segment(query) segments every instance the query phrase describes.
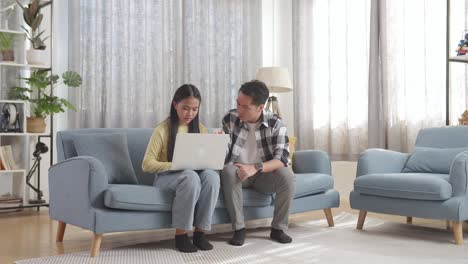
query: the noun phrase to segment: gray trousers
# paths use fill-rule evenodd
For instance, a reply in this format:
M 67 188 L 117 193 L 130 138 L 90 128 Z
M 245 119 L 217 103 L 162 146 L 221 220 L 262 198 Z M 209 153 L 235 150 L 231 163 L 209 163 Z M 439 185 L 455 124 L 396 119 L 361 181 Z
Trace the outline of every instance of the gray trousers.
M 220 186 L 220 179 L 219 174 L 212 170 L 196 171 L 188 170 L 182 171 L 169 171 L 158 174 L 153 185 L 163 190 L 169 190 L 173 191 L 175 195 L 172 206 L 172 227 L 185 230 L 192 230 L 194 226 L 207 230 L 211 230 L 211 222 L 213 214 L 218 198 Z
M 243 212 L 243 201 L 242 188 L 252 188 L 263 193 L 276 193 L 274 204 L 274 214 L 271 226 L 276 229 L 284 230 L 288 228 L 289 209 L 295 192 L 295 176 L 290 167 L 281 168 L 273 172 L 265 173 L 247 178 L 243 183 L 237 175 L 238 166 L 232 165 L 226 165 L 222 171 L 221 180 L 225 201 L 225 205 L 229 214 L 232 224 L 233 230 L 238 230 L 245 227 Z

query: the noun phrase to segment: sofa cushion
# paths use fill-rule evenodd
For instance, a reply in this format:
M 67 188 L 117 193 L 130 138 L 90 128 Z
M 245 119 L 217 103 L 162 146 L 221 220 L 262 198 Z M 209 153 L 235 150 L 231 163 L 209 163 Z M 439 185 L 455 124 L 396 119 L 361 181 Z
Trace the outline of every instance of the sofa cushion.
M 113 184 L 105 191 L 104 198 L 105 205 L 110 208 L 128 210 L 151 211 L 172 211 L 172 202 L 174 198 L 174 192 L 170 191 L 163 191 L 156 187 L 141 185 L 135 185 Z M 271 194 L 264 194 L 249 188 L 244 188 L 243 193 L 244 207 L 260 207 L 272 205 L 273 199 Z M 216 208 L 225 208 L 224 201 L 224 196 L 221 188 Z
M 259 207 L 268 206 L 272 205 L 273 201 L 273 195 L 271 194 L 267 194 L 259 192 L 251 188 L 244 188 L 242 189 L 243 195 L 243 205 L 246 207 Z M 215 208 L 225 208 L 224 200 L 224 196 L 222 188 L 221 187 L 218 200 Z
M 122 184 L 138 184 L 137 180 L 131 161 L 127 145 L 127 138 L 126 134 L 120 133 L 98 133 L 94 134 L 89 134 L 73 135 L 73 140 L 78 156 L 90 156 L 95 158 L 102 162 L 109 178 L 109 183 Z
M 446 200 L 452 197 L 452 188 L 449 182 L 449 175 L 447 174 L 410 173 L 388 173 L 386 174 L 369 174 L 358 177 L 354 182 L 354 190 L 360 193 L 365 194 L 380 196 L 399 198 L 422 200 Z
M 406 164 L 402 172 L 409 172 L 432 173 L 437 173 L 448 174 L 450 170 L 451 164 L 455 157 L 460 153 L 464 151 L 468 151 L 468 148 L 438 148 L 420 147 L 416 147 L 414 151 L 411 155 Z
M 333 177 L 329 175 L 316 173 L 296 173 L 296 189 L 295 193 L 294 198 L 298 198 L 315 194 L 320 193 L 333 188 L 334 182 Z
M 112 184 L 105 192 L 104 197 L 104 203 L 107 207 L 117 209 L 128 210 L 151 211 L 172 211 L 172 203 L 174 196 L 173 192 L 169 191 L 163 191 L 156 187 L 141 185 Z

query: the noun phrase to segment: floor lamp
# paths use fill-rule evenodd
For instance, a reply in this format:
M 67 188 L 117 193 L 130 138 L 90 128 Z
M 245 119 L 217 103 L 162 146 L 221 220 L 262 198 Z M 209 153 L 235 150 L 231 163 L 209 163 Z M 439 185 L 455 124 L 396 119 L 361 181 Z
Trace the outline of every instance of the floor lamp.
M 272 94 L 290 92 L 293 88 L 289 75 L 287 68 L 279 67 L 263 67 L 257 70 L 256 79 L 265 83 L 268 88 L 270 93 Z M 281 114 L 277 96 L 271 95 L 268 99 L 268 101 L 265 108 L 271 111 L 276 114 L 281 118 Z
M 292 82 L 291 82 L 287 68 L 277 67 L 264 67 L 257 70 L 256 79 L 265 83 L 269 90 L 270 94 L 283 93 L 289 92 L 293 90 Z M 272 94 L 268 99 L 267 104 L 265 108 L 271 111 L 276 114 L 280 118 L 282 118 L 277 97 Z M 290 155 L 291 160 L 292 160 L 295 147 L 296 137 L 292 136 L 289 136 L 289 149 L 291 156 Z
M 35 151 L 33 153 L 34 159 L 34 163 L 28 172 L 27 176 L 26 177 L 26 182 L 29 187 L 35 192 L 36 192 L 37 198 L 38 199 L 30 199 L 29 202 L 31 204 L 42 204 L 46 202 L 42 198 L 44 193 L 40 190 L 40 186 L 33 186 L 30 182 L 31 179 L 37 169 L 40 165 L 41 158 L 40 155 L 47 152 L 48 151 L 48 147 L 42 142 L 38 142 L 35 147 Z

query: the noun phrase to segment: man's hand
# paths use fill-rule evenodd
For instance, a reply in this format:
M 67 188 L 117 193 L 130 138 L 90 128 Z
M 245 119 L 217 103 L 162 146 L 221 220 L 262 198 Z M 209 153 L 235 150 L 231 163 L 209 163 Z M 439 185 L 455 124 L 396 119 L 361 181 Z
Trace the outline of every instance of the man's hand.
M 233 165 L 237 166 L 239 168 L 237 172 L 237 174 L 241 181 L 243 181 L 257 173 L 257 170 L 254 165 L 249 165 L 237 163 Z

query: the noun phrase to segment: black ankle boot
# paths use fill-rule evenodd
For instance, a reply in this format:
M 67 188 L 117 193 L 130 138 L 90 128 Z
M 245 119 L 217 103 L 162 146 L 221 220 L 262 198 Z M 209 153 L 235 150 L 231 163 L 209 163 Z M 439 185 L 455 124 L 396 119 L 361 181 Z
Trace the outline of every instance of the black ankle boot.
M 175 238 L 175 246 L 179 251 L 187 253 L 197 252 L 197 250 L 196 246 L 193 245 L 190 239 L 187 234 L 183 234 L 179 235 L 176 235 Z
M 271 228 L 270 238 L 280 243 L 286 244 L 284 243 L 290 243 L 292 242 L 292 238 L 285 233 L 281 230 L 273 228 Z
M 241 228 L 243 229 L 236 230 L 234 233 L 232 238 L 229 242 L 229 244 L 237 246 L 241 246 L 244 244 L 245 240 L 245 228 Z
M 204 232 L 195 231 L 193 237 L 193 244 L 197 247 L 202 250 L 209 250 L 213 249 L 213 245 L 208 241 L 204 233 Z

